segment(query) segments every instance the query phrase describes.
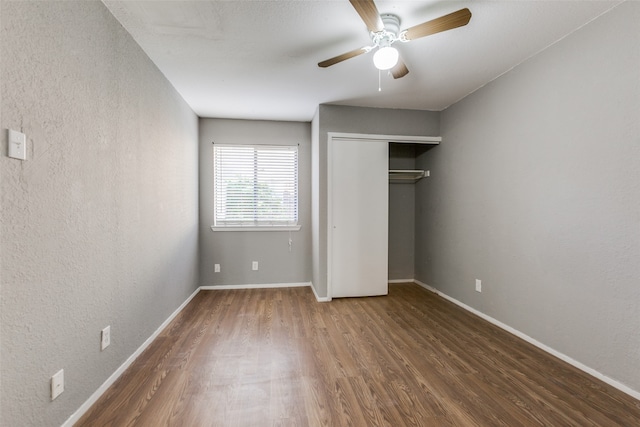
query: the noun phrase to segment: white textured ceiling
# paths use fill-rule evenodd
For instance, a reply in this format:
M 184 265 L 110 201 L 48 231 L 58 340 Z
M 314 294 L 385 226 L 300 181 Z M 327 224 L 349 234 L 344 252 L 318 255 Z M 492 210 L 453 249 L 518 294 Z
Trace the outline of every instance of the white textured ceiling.
M 309 121 L 320 103 L 375 107 L 442 110 L 618 4 L 620 0 L 603 1 L 565 0 L 454 1 L 414 0 L 376 1 L 379 13 L 392 13 L 400 16 L 403 29 L 465 7 L 471 10 L 472 18 L 467 26 L 419 39 L 398 47 L 411 73 L 396 81 L 384 71 L 381 77 L 382 92 L 378 91 L 378 72 L 372 64 L 372 53 L 354 58 L 325 69 L 317 67 L 318 62 L 371 43 L 368 31 L 348 0 L 237 0 L 157 1 L 103 0 L 109 9 L 144 50 L 197 114 L 202 117 Z

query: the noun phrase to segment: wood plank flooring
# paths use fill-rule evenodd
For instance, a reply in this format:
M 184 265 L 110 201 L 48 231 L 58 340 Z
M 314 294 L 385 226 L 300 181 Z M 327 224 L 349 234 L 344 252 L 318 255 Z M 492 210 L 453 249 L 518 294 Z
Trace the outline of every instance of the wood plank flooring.
M 75 426 L 511 426 L 640 426 L 640 402 L 413 284 L 393 284 L 387 297 L 341 299 L 318 304 L 309 288 L 201 291 Z

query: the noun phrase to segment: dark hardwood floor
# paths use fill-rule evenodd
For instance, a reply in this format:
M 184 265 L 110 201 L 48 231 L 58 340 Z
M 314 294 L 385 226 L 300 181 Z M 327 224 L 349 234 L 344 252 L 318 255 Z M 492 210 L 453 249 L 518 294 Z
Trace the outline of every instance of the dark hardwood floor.
M 640 402 L 580 371 L 416 285 L 391 285 L 387 297 L 341 299 L 318 304 L 309 288 L 201 291 L 75 426 L 475 426 L 640 426 Z

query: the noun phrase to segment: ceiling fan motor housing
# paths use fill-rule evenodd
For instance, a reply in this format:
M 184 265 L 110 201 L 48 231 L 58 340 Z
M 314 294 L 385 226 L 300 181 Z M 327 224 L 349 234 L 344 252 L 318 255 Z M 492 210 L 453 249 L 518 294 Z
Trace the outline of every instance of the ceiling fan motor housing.
M 381 14 L 380 17 L 384 25 L 384 29 L 378 32 L 372 32 L 371 35 L 372 40 L 375 46 L 384 47 L 389 46 L 398 40 L 398 34 L 400 30 L 400 20 L 398 16 L 391 14 Z
M 468 24 L 472 14 L 467 7 L 459 10 L 422 23 L 400 31 L 400 20 L 398 16 L 391 14 L 380 14 L 373 0 L 349 0 L 351 4 L 369 30 L 369 34 L 373 45 L 359 48 L 318 63 L 319 67 L 325 68 L 357 56 L 376 50 L 374 54 L 374 65 L 380 70 L 390 69 L 395 80 L 408 74 L 409 70 L 399 56 L 398 50 L 391 45 L 397 41 L 406 42 L 463 26 Z
M 392 33 L 397 37 L 400 30 L 400 19 L 398 16 L 391 14 L 381 14 L 381 19 L 384 25 L 385 30 Z

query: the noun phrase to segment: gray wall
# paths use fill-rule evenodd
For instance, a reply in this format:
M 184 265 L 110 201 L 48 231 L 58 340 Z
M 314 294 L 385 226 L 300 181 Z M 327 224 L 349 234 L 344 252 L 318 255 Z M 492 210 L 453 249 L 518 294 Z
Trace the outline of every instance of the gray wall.
M 0 148 L 1 234 L 1 331 L 2 337 L 0 375 L 2 380 L 0 425 L 6 426 L 60 426 L 197 288 L 198 210 L 197 117 L 100 1 L 34 2 L 2 2 L 1 41 L 2 144 Z M 27 161 L 6 158 L 6 128 L 22 130 L 28 137 Z M 50 402 L 50 377 L 62 367 L 65 371 L 65 392 Z M 100 329 L 111 324 L 111 346 L 100 352 Z
M 311 181 L 311 238 L 312 260 L 312 286 L 315 291 L 318 286 L 320 271 L 320 261 L 321 257 L 320 252 L 320 217 L 321 213 L 319 196 L 320 192 L 320 181 L 319 166 L 320 158 L 319 127 L 320 123 L 319 118 L 319 106 L 311 122 L 311 170 L 312 174 Z M 326 292 L 323 296 L 326 296 Z
M 201 286 L 227 285 L 299 283 L 311 281 L 311 129 L 310 123 L 216 119 L 204 119 L 200 120 L 200 225 L 201 255 L 200 262 Z M 213 142 L 224 144 L 299 144 L 299 214 L 299 223 L 302 228 L 298 231 L 235 231 L 211 231 L 213 221 Z M 251 271 L 251 261 L 259 261 L 259 271 Z M 215 263 L 221 264 L 221 272 L 214 273 Z M 290 234 L 293 241 L 290 253 L 288 242 Z
M 389 280 L 414 279 L 415 207 L 415 183 L 389 182 L 389 207 L 388 270 Z M 391 143 L 389 149 L 389 169 L 416 169 L 416 146 L 412 144 L 399 144 Z
M 326 210 L 327 202 L 327 144 L 328 132 L 335 132 L 416 136 L 438 136 L 440 132 L 439 123 L 440 113 L 426 111 L 355 107 L 331 105 L 320 105 L 313 121 L 317 123 L 318 131 L 316 136 L 314 130 L 314 149 L 312 158 L 313 170 L 313 202 L 314 206 L 313 235 L 313 285 L 317 294 L 321 297 L 327 297 L 327 214 Z
M 640 391 L 640 201 L 640 30 L 640 2 L 626 2 L 443 112 L 441 121 L 443 144 L 419 157 L 418 165 L 432 170 L 432 178 L 418 183 L 416 230 L 416 278 L 602 373 Z M 474 278 L 483 279 L 483 293 L 474 292 Z

